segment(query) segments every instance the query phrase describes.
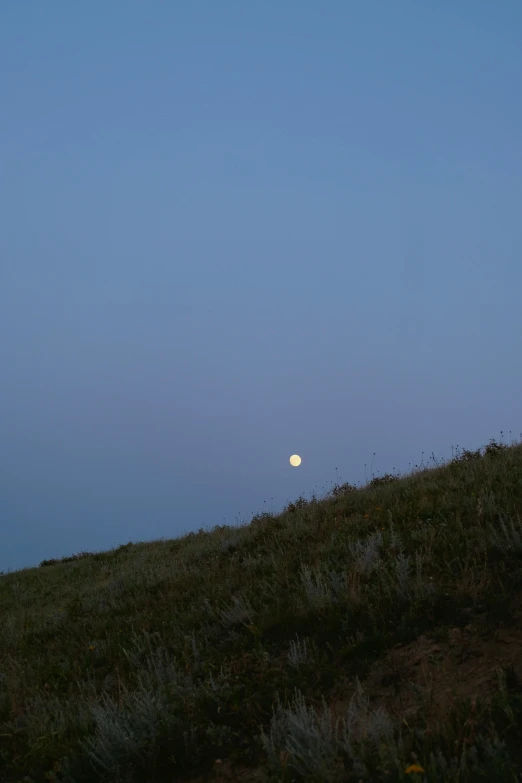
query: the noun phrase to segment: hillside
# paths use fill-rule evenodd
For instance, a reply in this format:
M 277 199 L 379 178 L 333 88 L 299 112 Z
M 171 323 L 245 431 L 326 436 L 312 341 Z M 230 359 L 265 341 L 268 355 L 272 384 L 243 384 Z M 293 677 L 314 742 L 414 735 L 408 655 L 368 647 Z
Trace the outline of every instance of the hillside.
M 422 781 L 433 783 L 522 781 L 522 443 L 506 446 L 493 441 L 483 450 L 464 453 L 444 465 L 416 469 L 409 476 L 373 478 L 366 487 L 336 486 L 324 499 L 298 500 L 278 515 L 262 514 L 241 527 L 219 527 L 173 540 L 123 545 L 113 551 L 81 554 L 0 576 L 0 780 L 4 783 L 199 783 L 222 780 L 253 782 Z

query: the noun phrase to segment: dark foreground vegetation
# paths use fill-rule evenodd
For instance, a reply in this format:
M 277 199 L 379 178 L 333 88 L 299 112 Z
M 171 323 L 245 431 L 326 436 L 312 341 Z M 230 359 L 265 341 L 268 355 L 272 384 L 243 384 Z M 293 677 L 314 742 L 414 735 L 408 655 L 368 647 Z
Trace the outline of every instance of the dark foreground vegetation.
M 444 465 L 414 470 L 410 475 L 373 478 L 366 487 L 336 486 L 324 499 L 298 500 L 278 515 L 262 514 L 243 527 L 220 527 L 174 540 L 124 545 L 113 551 L 80 555 L 0 576 L 0 780 L 4 783 L 198 783 L 205 781 L 282 782 L 398 781 L 440 783 L 477 781 L 505 783 L 522 779 L 522 445 L 490 443 L 483 451 L 465 452 Z

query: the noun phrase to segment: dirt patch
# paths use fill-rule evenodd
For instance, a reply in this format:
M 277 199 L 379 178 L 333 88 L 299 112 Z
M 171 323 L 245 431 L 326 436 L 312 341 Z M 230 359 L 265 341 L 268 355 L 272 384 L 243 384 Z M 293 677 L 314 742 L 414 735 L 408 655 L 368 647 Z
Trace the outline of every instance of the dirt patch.
M 437 732 L 455 703 L 468 698 L 472 701 L 478 697 L 487 703 L 498 690 L 497 671 L 505 667 L 512 666 L 518 678 L 522 679 L 522 600 L 517 596 L 511 626 L 493 629 L 487 625 L 485 614 L 473 616 L 465 627 L 448 627 L 447 640 L 435 640 L 425 633 L 408 644 L 397 644 L 384 658 L 373 665 L 369 675 L 360 681 L 368 698 L 371 711 L 383 707 L 392 718 L 398 721 L 410 718 L 413 723 L 421 711 L 423 702 L 427 730 Z M 349 683 L 347 688 L 330 706 L 335 717 L 346 715 L 350 699 L 355 691 L 355 683 Z

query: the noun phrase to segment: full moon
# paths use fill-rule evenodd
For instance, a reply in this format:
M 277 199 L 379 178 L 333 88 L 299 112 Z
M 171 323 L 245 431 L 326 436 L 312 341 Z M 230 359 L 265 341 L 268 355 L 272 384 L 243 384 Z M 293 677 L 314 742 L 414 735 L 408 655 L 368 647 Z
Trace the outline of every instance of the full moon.
M 291 465 L 295 467 L 299 466 L 301 463 L 301 457 L 298 455 L 292 455 L 289 460 Z

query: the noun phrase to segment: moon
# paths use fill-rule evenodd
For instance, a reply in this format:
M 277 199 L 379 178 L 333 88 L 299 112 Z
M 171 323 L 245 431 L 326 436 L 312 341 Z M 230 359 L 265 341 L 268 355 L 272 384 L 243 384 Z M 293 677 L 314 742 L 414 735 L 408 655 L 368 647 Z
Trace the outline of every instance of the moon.
M 290 464 L 295 467 L 299 466 L 301 463 L 301 457 L 295 454 L 290 457 Z

